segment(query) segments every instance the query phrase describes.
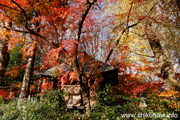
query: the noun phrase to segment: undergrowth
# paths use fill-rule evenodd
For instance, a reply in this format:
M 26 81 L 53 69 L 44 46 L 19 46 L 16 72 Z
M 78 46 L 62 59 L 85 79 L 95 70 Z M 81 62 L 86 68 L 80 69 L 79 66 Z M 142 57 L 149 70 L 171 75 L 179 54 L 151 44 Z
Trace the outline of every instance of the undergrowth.
M 130 116 L 128 117 L 124 117 L 121 115 L 126 114 L 146 114 L 153 115 L 172 114 L 172 113 L 180 115 L 179 112 L 179 108 L 173 108 L 168 106 L 170 100 L 156 96 L 146 97 L 144 101 L 144 99 L 132 97 L 120 95 L 113 96 L 108 86 L 104 90 L 98 93 L 98 97 L 96 99 L 98 102 L 96 106 L 91 111 L 89 115 L 81 113 L 79 113 L 76 109 L 75 111 L 71 111 L 67 110 L 63 101 L 63 98 L 61 94 L 61 90 L 53 90 L 48 93 L 44 94 L 42 94 L 40 99 L 39 100 L 37 96 L 34 97 L 29 100 L 24 100 L 20 108 L 17 108 L 17 99 L 12 99 L 11 101 L 7 101 L 3 98 L 0 98 L 0 120 L 67 120 L 71 119 L 78 120 L 114 120 L 119 120 L 134 119 L 134 118 Z M 153 120 L 160 119 L 167 119 L 167 120 L 171 119 L 175 119 L 176 116 L 172 116 L 168 117 L 168 116 L 156 118 L 158 117 L 145 117 L 141 115 L 138 119 L 148 119 L 150 120 L 155 119 Z M 146 106 L 143 106 L 139 104 L 145 101 L 146 102 Z

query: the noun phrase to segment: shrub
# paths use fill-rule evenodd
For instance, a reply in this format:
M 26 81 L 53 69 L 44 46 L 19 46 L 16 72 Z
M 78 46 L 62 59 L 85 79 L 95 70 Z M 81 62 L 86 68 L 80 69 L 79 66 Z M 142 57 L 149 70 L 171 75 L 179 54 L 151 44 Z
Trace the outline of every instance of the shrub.
M 154 114 L 160 114 L 164 113 L 167 114 L 171 114 L 174 112 L 175 114 L 179 114 L 179 106 L 175 107 L 171 107 L 168 105 L 172 105 L 171 102 L 174 98 L 164 98 L 154 94 L 151 96 L 146 97 L 145 101 L 147 105 L 147 107 L 140 106 L 139 103 L 143 100 L 140 98 L 121 95 L 113 95 L 109 85 L 104 90 L 99 92 L 98 94 L 97 101 L 99 101 L 97 105 L 92 109 L 89 115 L 79 113 L 78 111 L 69 111 L 64 107 L 65 105 L 63 101 L 63 98 L 61 94 L 61 90 L 53 90 L 48 92 L 50 93 L 42 94 L 41 99 L 42 100 L 40 100 L 35 97 L 30 100 L 24 100 L 23 104 L 22 104 L 21 108 L 17 109 L 17 99 L 13 99 L 13 100 L 7 103 L 3 98 L 0 98 L 0 120 L 39 120 L 43 119 L 52 120 L 60 120 L 64 119 L 69 120 L 67 119 L 81 120 L 79 119 L 87 120 L 91 119 L 92 120 L 102 120 L 107 119 L 105 120 L 131 119 L 136 119 L 132 117 L 128 118 L 122 117 L 122 114 L 133 114 L 144 113 L 153 115 Z M 156 120 L 158 118 L 143 118 L 146 119 L 152 119 Z M 168 118 L 164 117 L 164 119 L 175 119 L 173 118 Z M 124 101 L 121 105 L 120 100 Z M 177 103 L 179 99 L 180 98 L 176 98 Z
M 62 117 L 66 110 L 63 107 L 63 102 L 60 90 L 56 90 L 54 91 L 50 91 L 49 94 L 44 94 L 44 96 L 42 100 L 40 101 L 35 97 L 30 100 L 24 100 L 20 108 L 17 108 L 17 100 L 12 101 L 7 104 L 1 104 L 0 108 L 0 112 L 2 116 L 1 117 L 0 119 L 5 120 L 15 120 L 13 119 L 20 120 L 24 119 L 27 120 L 32 120 L 49 119 L 55 119 L 59 117 L 60 118 Z

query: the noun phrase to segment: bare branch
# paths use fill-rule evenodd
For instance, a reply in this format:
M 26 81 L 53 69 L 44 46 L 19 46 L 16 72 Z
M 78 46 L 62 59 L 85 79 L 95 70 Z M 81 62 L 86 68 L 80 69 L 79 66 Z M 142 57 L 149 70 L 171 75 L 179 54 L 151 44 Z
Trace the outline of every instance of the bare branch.
M 133 3 L 131 0 L 131 5 L 127 18 L 127 26 L 128 28 L 129 18 L 130 14 L 132 9 Z
M 127 51 L 129 51 L 140 56 L 151 57 L 151 58 L 155 58 L 155 56 L 151 56 L 143 54 L 138 53 L 130 50 Z
M 4 28 L 8 30 L 11 30 L 16 32 L 25 33 L 29 33 L 29 31 L 18 30 L 16 29 L 9 28 L 5 26 L 1 27 Z
M 16 11 L 20 11 L 20 10 L 7 6 L 0 3 L 0 6 L 8 8 Z
M 96 5 L 101 11 L 101 7 L 97 4 L 93 4 Z
M 27 15 L 25 11 L 18 3 L 13 0 L 10 1 L 15 4 L 19 9 L 20 7 L 20 9 L 22 12 L 25 18 L 25 28 L 30 31 L 32 30 L 28 28 L 28 22 Z
M 146 15 L 143 17 L 136 23 L 129 26 L 128 25 L 128 29 L 137 25 L 148 16 L 157 4 L 158 3 L 155 3 Z
M 47 42 L 52 44 L 55 48 L 59 47 L 59 45 L 54 43 L 53 40 L 44 36 L 39 33 L 35 32 L 31 33 L 30 31 L 19 30 L 6 27 L 7 26 L 2 26 L 2 28 L 4 28 L 8 30 L 10 30 L 21 33 L 25 33 L 33 35 L 37 35 L 36 36 L 41 38 Z

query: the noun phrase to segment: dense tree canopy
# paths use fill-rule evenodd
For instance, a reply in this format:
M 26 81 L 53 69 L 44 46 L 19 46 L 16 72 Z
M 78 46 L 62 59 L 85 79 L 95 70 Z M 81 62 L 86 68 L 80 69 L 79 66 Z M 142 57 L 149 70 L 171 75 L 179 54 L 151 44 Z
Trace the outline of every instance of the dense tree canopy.
M 162 96 L 172 96 L 180 91 L 179 74 L 179 65 L 180 61 L 179 46 L 180 45 L 179 38 L 180 23 L 179 16 L 180 2 L 177 0 L 1 0 L 0 5 L 0 85 L 3 86 L 17 86 L 21 88 L 18 102 L 19 107 L 23 102 L 24 98 L 28 98 L 29 94 L 42 92 L 42 86 L 46 84 L 49 89 L 54 87 L 58 89 L 67 84 L 73 84 L 80 85 L 82 94 L 82 103 L 86 108 L 87 113 L 91 109 L 90 102 L 90 91 L 98 88 L 99 82 L 103 81 L 99 70 L 103 65 L 108 64 L 118 68 L 118 78 L 119 84 L 111 88 L 113 96 L 120 95 L 138 97 L 145 97 L 153 95 Z M 64 63 L 60 69 L 57 75 L 52 77 L 58 80 L 48 83 L 47 78 L 37 76 L 37 73 L 56 66 Z M 103 62 L 95 62 L 89 65 L 91 72 L 85 73 L 84 66 L 89 58 L 96 59 Z M 65 73 L 61 73 L 68 65 L 70 69 Z M 117 97 L 116 101 L 120 100 Z M 7 99 L 11 98 L 6 96 Z

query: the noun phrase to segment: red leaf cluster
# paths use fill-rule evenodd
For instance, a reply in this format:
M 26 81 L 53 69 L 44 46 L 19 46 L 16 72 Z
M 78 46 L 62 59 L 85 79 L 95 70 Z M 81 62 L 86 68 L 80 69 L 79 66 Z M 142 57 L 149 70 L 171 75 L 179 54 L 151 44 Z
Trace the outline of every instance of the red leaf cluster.
M 45 82 L 41 85 L 40 90 L 41 90 L 41 94 L 48 91 L 52 89 L 53 85 L 53 81 L 49 82 Z

